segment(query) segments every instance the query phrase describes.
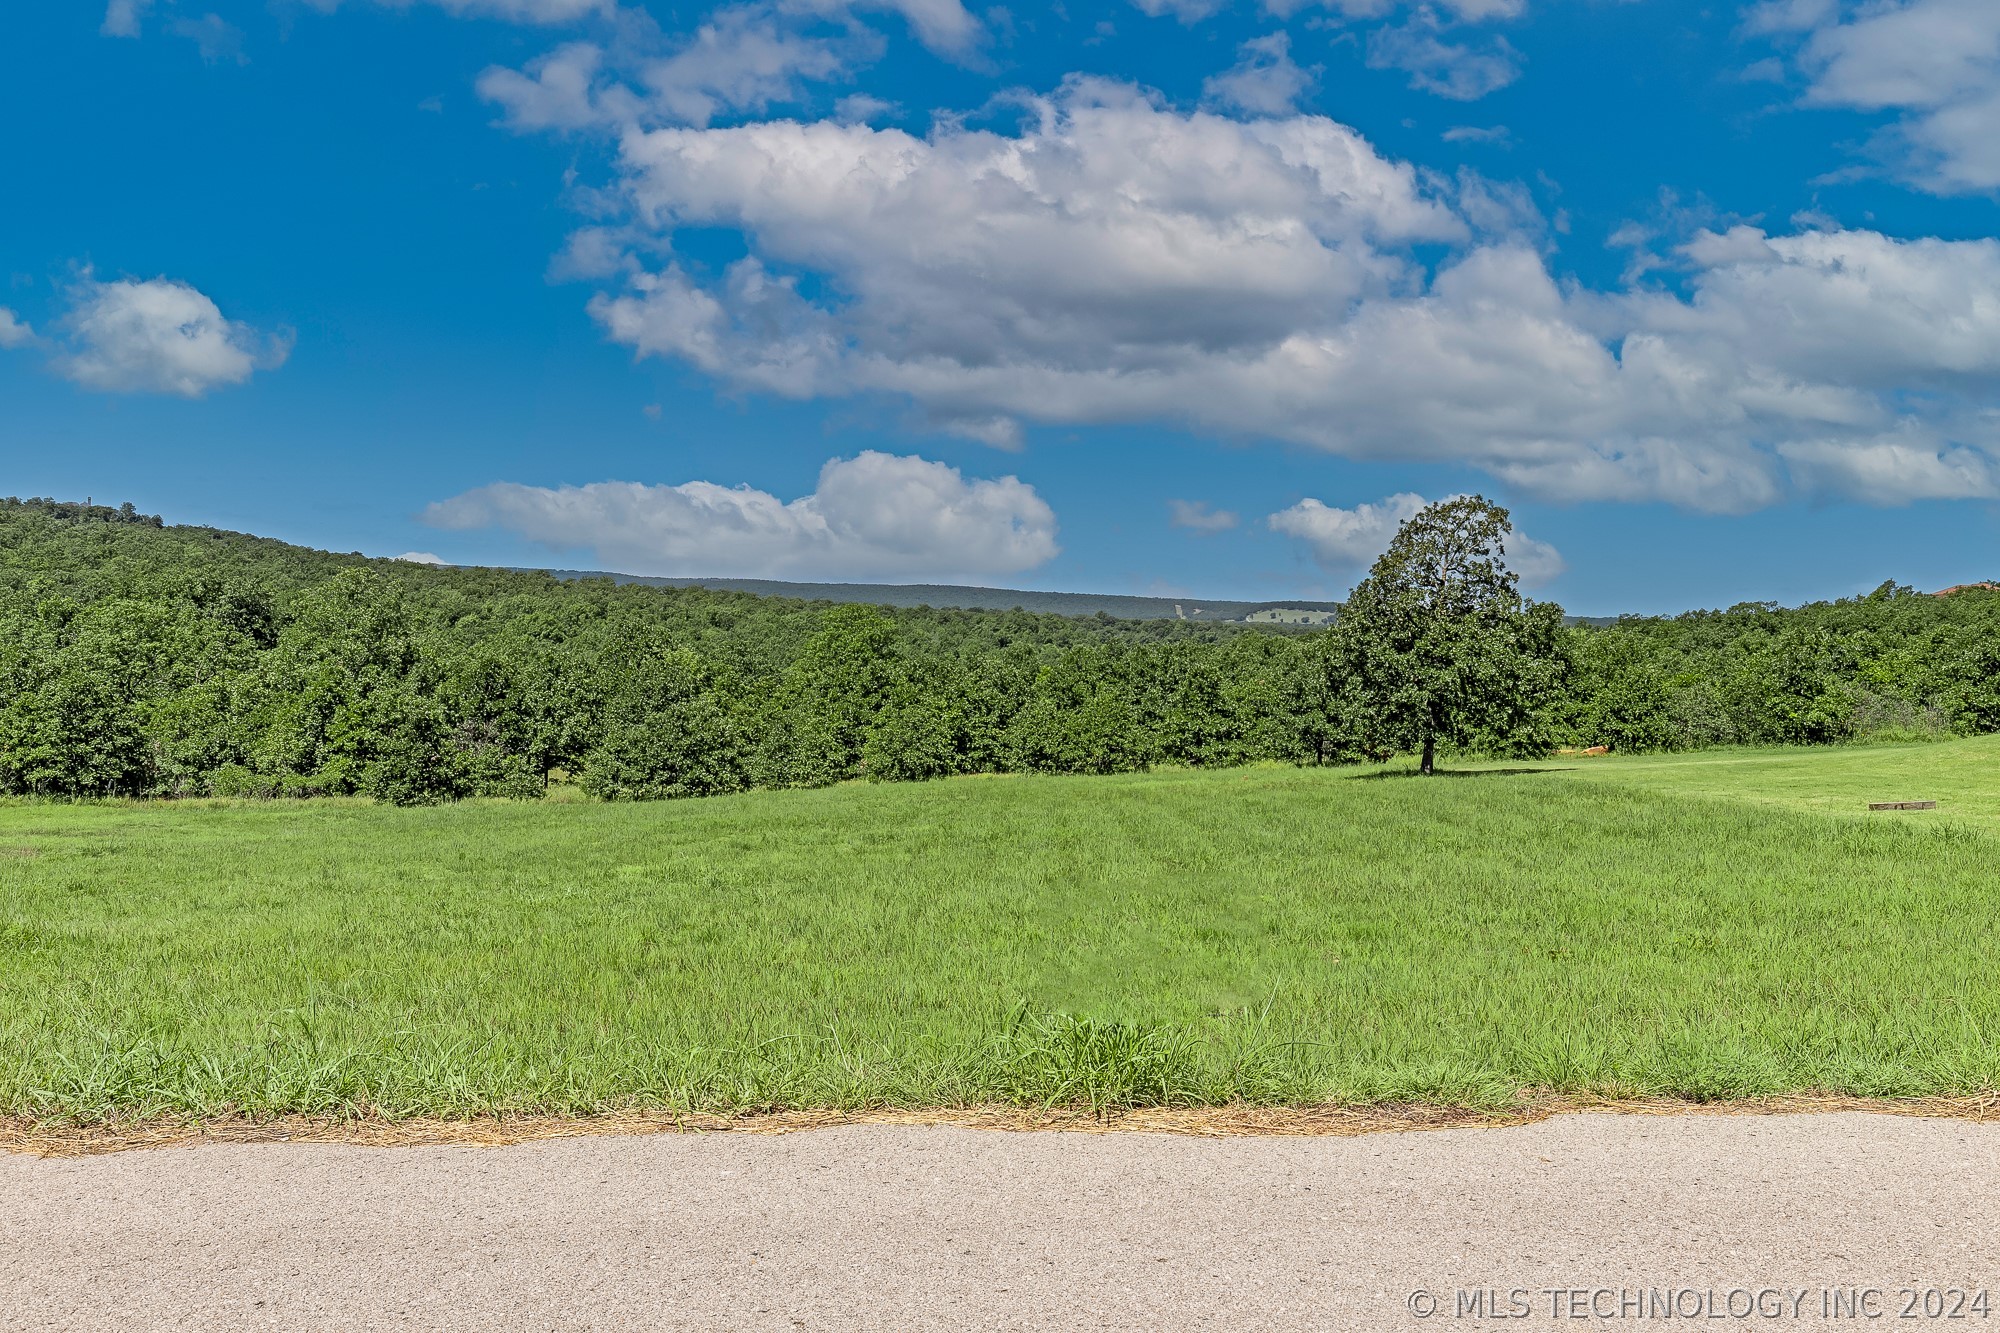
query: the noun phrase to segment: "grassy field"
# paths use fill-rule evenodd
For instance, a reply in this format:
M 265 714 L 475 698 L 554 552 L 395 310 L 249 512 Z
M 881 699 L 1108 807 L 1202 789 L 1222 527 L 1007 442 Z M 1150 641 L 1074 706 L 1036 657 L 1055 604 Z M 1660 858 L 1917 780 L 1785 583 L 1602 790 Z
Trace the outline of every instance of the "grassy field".
M 1396 771 L 1256 769 L 1107 778 L 998 778 L 777 793 L 636 806 L 479 803 L 412 811 L 358 803 L 0 804 L 0 1112 L 87 1119 L 154 1111 L 458 1113 L 497 1108 L 584 1111 L 620 1104 L 702 1109 L 878 1104 L 1505 1101 L 1523 1089 L 1719 1097 L 1816 1089 L 1874 1095 L 1959 1093 L 2000 1088 L 2000 740 L 1922 746 L 1575 760 L 1421 779 Z M 1868 799 L 1939 799 L 1939 812 L 1866 815 Z
M 1558 769 L 1566 780 L 1629 782 L 1663 794 L 1709 797 L 1880 822 L 1897 818 L 1865 810 L 1870 801 L 1938 800 L 1938 818 L 1972 824 L 2000 834 L 2000 737 L 1948 743 L 1763 750 L 1715 750 L 1672 755 L 1561 760 L 1543 767 Z

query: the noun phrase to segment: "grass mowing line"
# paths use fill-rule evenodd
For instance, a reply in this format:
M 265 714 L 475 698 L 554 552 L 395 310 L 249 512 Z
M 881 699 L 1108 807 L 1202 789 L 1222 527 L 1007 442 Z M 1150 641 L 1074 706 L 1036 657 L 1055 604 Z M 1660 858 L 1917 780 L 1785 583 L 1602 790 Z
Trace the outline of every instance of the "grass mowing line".
M 784 1134 L 848 1126 L 888 1125 L 961 1128 L 999 1132 L 1136 1133 L 1215 1138 L 1260 1137 L 1343 1137 L 1433 1130 L 1518 1127 L 1562 1115 L 1587 1113 L 1652 1116 L 1720 1116 L 1864 1113 L 2000 1124 L 2000 1097 L 1859 1098 L 1833 1094 L 1811 1094 L 1706 1102 L 1672 1098 L 1600 1099 L 1546 1094 L 1526 1096 L 1510 1107 L 1485 1109 L 1421 1104 L 1295 1107 L 1234 1104 L 1211 1107 L 1141 1108 L 1106 1112 L 991 1106 L 950 1109 L 796 1110 L 723 1116 L 636 1110 L 580 1117 L 476 1116 L 464 1119 L 358 1117 L 335 1119 L 293 1116 L 196 1120 L 169 1118 L 72 1124 L 0 1118 L 0 1151 L 45 1157 L 78 1157 L 147 1149 L 235 1144 L 305 1143 L 363 1147 L 512 1146 L 555 1139 L 682 1133 Z
M 2000 808 L 2000 747 L 1988 742 L 1733 757 L 1727 772 L 1749 774 L 1733 797 L 1688 759 L 1618 759 L 1455 781 L 1356 781 L 1350 772 L 1270 769 L 840 788 L 644 806 L 482 804 L 416 812 L 360 804 L 0 805 L 0 837 L 47 837 L 39 857 L 0 864 L 0 1114 L 84 1122 L 156 1117 L 590 1115 L 609 1107 L 718 1116 L 773 1108 L 1020 1107 L 1439 1105 L 1505 1111 L 1529 1088 L 1577 1098 L 1744 1098 L 1817 1090 L 1862 1097 L 1974 1096 L 2000 1086 L 1994 827 L 1969 818 L 1829 817 L 1763 802 L 1774 769 L 1805 790 L 1875 793 L 1919 762 L 1930 794 L 1967 809 Z

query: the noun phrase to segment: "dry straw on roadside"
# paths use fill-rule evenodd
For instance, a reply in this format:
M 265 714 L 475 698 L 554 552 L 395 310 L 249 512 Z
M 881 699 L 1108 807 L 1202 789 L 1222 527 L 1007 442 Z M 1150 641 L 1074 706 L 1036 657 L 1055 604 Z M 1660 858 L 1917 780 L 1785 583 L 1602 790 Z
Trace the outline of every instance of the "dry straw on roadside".
M 371 1147 L 502 1146 L 559 1138 L 667 1133 L 777 1134 L 850 1125 L 940 1126 L 1012 1132 L 1152 1133 L 1210 1137 L 1265 1136 L 1342 1136 L 1438 1129 L 1520 1126 L 1579 1111 L 1631 1115 L 1784 1115 L 1847 1111 L 2000 1123 L 2000 1093 L 1973 1096 L 1894 1099 L 1812 1094 L 1701 1102 L 1670 1098 L 1609 1099 L 1548 1095 L 1531 1095 L 1509 1107 L 1490 1110 L 1417 1104 L 1294 1107 L 1224 1106 L 1134 1109 L 1101 1115 L 1085 1110 L 989 1106 L 955 1109 L 804 1110 L 717 1115 L 627 1109 L 586 1116 L 490 1115 L 459 1119 L 359 1117 L 162 1117 L 81 1125 L 0 1117 L 0 1150 L 46 1156 L 80 1156 L 147 1148 L 217 1144 L 313 1143 Z

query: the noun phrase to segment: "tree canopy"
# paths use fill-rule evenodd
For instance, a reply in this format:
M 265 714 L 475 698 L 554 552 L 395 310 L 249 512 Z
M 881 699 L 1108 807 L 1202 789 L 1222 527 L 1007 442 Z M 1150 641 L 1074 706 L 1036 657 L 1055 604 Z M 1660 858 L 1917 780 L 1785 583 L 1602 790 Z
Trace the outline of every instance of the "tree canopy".
M 1538 753 L 1551 744 L 1641 750 L 2000 731 L 2000 592 L 1974 587 L 1941 598 L 1890 583 L 1864 596 L 1790 609 L 1761 604 L 1600 626 L 1565 626 L 1556 606 L 1522 600 L 1505 565 L 1506 515 L 1476 498 L 1433 507 L 1400 533 L 1329 630 L 929 608 L 880 608 L 489 569 L 452 569 L 315 551 L 237 533 L 167 524 L 126 507 L 0 500 L 0 796 L 361 795 L 410 804 L 474 795 L 534 798 L 563 783 L 608 799 L 648 799 L 862 779 L 906 781 L 977 772 L 1106 773 L 1164 765 L 1332 764 L 1397 754 Z
M 1423 773 L 1432 773 L 1439 743 L 1523 755 L 1547 752 L 1553 741 L 1549 720 L 1555 690 L 1567 672 L 1567 647 L 1558 606 L 1526 602 L 1518 591 L 1518 576 L 1505 564 L 1505 544 L 1513 529 L 1507 511 L 1475 495 L 1434 502 L 1406 521 L 1345 604 L 1329 643 L 1343 721 L 1364 754 L 1379 755 L 1415 750 Z

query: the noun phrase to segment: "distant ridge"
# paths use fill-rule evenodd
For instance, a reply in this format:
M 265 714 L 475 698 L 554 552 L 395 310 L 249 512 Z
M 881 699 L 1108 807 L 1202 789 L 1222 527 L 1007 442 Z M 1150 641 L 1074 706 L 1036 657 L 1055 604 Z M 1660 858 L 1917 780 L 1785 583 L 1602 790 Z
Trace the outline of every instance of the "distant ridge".
M 1030 612 L 1079 617 L 1107 616 L 1125 619 L 1176 619 L 1205 622 L 1242 622 L 1256 612 L 1289 610 L 1323 613 L 1337 612 L 1339 603 L 1307 600 L 1247 601 L 1190 597 L 1159 597 L 1063 592 L 1045 592 L 950 585 L 914 584 L 809 583 L 753 579 L 655 577 L 598 571 L 546 570 L 553 577 L 564 580 L 606 578 L 615 582 L 667 587 L 695 587 L 799 599 L 905 607 L 1001 610 L 1019 609 Z

